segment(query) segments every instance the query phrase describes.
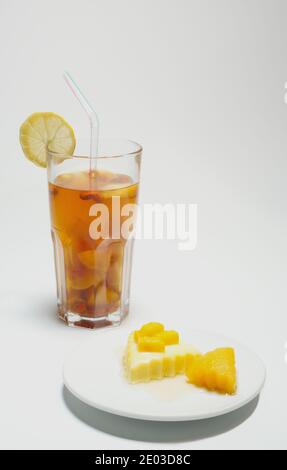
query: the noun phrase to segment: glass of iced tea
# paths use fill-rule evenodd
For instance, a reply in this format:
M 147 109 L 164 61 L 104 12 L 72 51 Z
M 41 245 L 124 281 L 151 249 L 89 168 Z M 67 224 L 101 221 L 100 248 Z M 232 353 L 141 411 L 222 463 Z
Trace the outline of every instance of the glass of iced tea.
M 95 328 L 118 324 L 129 311 L 129 303 L 133 242 L 134 238 L 135 210 L 137 202 L 142 148 L 139 144 L 129 141 L 103 140 L 100 144 L 98 155 L 94 158 L 84 155 L 67 156 L 60 153 L 50 152 L 48 156 L 48 176 L 52 233 L 54 248 L 57 288 L 58 314 L 68 325 Z

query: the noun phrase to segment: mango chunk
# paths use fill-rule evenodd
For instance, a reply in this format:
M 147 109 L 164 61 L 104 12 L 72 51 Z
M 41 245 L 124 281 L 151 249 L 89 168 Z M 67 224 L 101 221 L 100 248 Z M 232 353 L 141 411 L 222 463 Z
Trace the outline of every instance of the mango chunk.
M 141 352 L 164 352 L 165 350 L 165 344 L 162 339 L 158 337 L 150 336 L 144 336 L 140 335 L 138 339 L 138 351 Z
M 179 344 L 179 335 L 177 331 L 173 330 L 167 330 L 162 332 L 157 335 L 164 343 L 166 345 L 170 345 Z
M 237 385 L 236 379 L 235 353 L 233 348 L 219 348 L 207 353 L 187 358 L 186 373 L 189 382 L 199 387 L 203 387 L 211 391 L 215 391 L 224 394 L 235 394 Z
M 139 330 L 134 331 L 133 336 L 134 334 L 134 339 L 135 343 L 139 344 L 141 337 L 150 338 L 156 338 L 162 342 L 166 346 L 179 344 L 179 334 L 174 330 L 164 330 L 164 325 L 160 323 L 156 322 L 149 322 L 141 327 Z M 147 340 L 142 340 L 142 344 L 146 344 Z M 158 344 L 158 340 L 153 343 Z M 141 351 L 139 347 L 137 351 Z M 157 347 L 162 347 L 161 345 Z M 146 346 L 141 346 L 144 347 Z
M 149 322 L 142 326 L 140 330 L 140 335 L 145 336 L 153 336 L 164 331 L 164 325 L 160 323 L 156 322 Z
M 156 336 L 160 333 L 164 331 L 164 327 L 163 324 L 156 322 L 150 322 L 145 324 L 139 329 L 141 330 L 136 330 L 134 333 L 134 339 L 136 343 L 137 343 L 140 336 L 150 336 L 148 337 Z

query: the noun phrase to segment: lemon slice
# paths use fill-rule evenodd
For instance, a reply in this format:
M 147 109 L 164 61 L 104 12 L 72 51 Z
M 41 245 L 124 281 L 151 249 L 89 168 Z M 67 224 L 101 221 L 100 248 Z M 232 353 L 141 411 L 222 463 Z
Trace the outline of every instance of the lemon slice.
M 20 142 L 24 153 L 27 158 L 35 164 L 41 167 L 47 167 L 47 159 L 48 149 L 53 152 L 60 153 L 64 155 L 71 156 L 74 151 L 76 143 L 74 132 L 71 126 L 60 116 L 52 112 L 37 112 L 29 116 L 20 127 Z

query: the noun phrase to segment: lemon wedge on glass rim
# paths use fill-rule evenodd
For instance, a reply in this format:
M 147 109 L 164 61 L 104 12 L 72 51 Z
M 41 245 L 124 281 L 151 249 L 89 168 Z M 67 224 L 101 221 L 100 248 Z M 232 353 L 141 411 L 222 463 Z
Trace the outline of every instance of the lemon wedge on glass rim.
M 76 142 L 74 132 L 71 126 L 66 122 L 64 118 L 57 114 L 52 112 L 37 112 L 30 115 L 23 123 L 20 128 L 20 143 L 27 159 L 31 161 L 36 165 L 42 167 L 47 167 L 47 159 L 48 151 L 50 151 L 62 154 L 66 156 L 72 156 L 75 148 Z

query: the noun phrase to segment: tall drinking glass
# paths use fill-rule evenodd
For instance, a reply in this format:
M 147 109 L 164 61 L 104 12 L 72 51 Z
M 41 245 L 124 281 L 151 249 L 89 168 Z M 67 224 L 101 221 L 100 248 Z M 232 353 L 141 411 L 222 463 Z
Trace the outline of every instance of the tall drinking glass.
M 137 201 L 142 149 L 139 144 L 129 141 L 104 140 L 100 144 L 99 153 L 96 158 L 80 155 L 71 156 L 50 152 L 48 158 L 48 177 L 52 233 L 54 251 L 57 287 L 58 314 L 68 325 L 95 328 L 118 324 L 129 311 L 129 304 L 135 208 Z

